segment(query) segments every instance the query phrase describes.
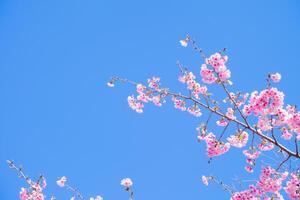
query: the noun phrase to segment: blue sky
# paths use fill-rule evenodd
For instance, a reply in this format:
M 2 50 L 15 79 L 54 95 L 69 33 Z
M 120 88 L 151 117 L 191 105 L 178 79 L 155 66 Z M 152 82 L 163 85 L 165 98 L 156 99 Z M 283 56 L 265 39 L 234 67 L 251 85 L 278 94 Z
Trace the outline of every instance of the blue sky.
M 202 174 L 214 174 L 230 184 L 235 176 L 250 178 L 243 170 L 244 158 L 239 150 L 234 150 L 224 156 L 213 160 L 212 164 L 208 166 L 205 151 L 205 145 L 197 143 L 195 128 L 205 117 L 198 119 L 174 109 L 171 103 L 159 108 L 147 104 L 143 115 L 132 112 L 126 102 L 127 96 L 134 93 L 134 88 L 124 85 L 120 85 L 110 90 L 105 84 L 111 75 L 117 75 L 141 82 L 152 76 L 160 76 L 164 85 L 176 90 L 184 91 L 184 87 L 177 81 L 178 71 L 175 61 L 180 60 L 198 75 L 202 61 L 193 50 L 180 47 L 178 41 L 188 33 L 197 40 L 200 46 L 209 54 L 227 46 L 230 61 L 228 65 L 232 72 L 232 78 L 236 89 L 250 92 L 264 87 L 266 73 L 279 71 L 284 78 L 278 87 L 285 91 L 287 103 L 298 104 L 300 96 L 298 86 L 300 67 L 299 51 L 300 39 L 300 2 L 295 0 L 283 1 L 277 0 L 229 1 L 115 1 L 94 0 L 86 1 L 73 0 L 57 1 L 15 1 L 1 0 L 0 5 L 0 86 L 1 90 L 0 135 L 0 199 L 17 199 L 20 187 L 25 185 L 5 164 L 5 159 L 11 159 L 23 165 L 28 175 L 36 177 L 42 172 L 48 179 L 47 195 L 55 194 L 58 199 L 69 199 L 70 193 L 59 188 L 55 184 L 56 177 L 64 175 L 87 197 L 101 194 L 106 199 L 128 199 L 127 195 L 118 183 L 123 177 L 132 177 L 137 199 L 149 200 L 156 199 L 226 199 L 230 197 L 217 186 L 204 187 L 200 181 Z

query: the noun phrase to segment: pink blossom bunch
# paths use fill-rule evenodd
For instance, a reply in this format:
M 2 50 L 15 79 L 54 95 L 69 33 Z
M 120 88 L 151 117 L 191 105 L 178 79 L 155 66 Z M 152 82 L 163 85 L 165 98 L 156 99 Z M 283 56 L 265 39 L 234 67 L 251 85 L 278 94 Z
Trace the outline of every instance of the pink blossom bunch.
M 230 119 L 231 120 L 235 120 L 236 118 L 234 115 L 234 110 L 231 108 L 227 108 L 226 117 Z
M 229 199 L 232 200 L 261 200 L 260 195 L 261 197 L 259 190 L 254 186 L 250 186 L 250 188 L 246 190 L 238 192 L 235 192 L 231 198 Z
M 244 150 L 243 153 L 246 157 L 246 161 L 248 164 L 245 168 L 246 171 L 250 173 L 254 172 L 253 171 L 253 167 L 255 166 L 255 162 L 256 160 L 259 156 L 261 152 L 255 149 L 256 148 L 251 148 L 248 150 Z
M 296 113 L 294 113 L 288 120 L 288 124 L 290 129 L 297 133 L 299 136 L 300 132 L 300 112 Z
M 128 96 L 127 101 L 128 99 L 128 104 L 131 109 L 136 111 L 138 113 L 143 113 L 143 107 L 144 107 L 143 103 L 137 100 L 134 96 L 135 95 L 130 95 L 132 96 Z
M 205 85 L 203 86 L 196 82 L 195 78 L 196 78 L 194 74 L 191 72 L 189 72 L 179 77 L 179 81 L 187 84 L 187 88 L 192 91 L 193 96 L 197 98 L 197 99 L 199 98 L 199 94 L 201 94 L 205 95 L 207 92 L 207 87 Z
M 148 79 L 148 86 L 153 89 L 158 90 L 160 85 L 160 77 L 152 77 L 152 79 Z
M 193 88 L 192 94 L 195 98 L 199 99 L 199 94 L 206 95 L 207 93 L 207 88 L 204 84 L 204 86 L 202 86 L 198 83 L 196 83 Z
M 225 81 L 229 79 L 231 75 L 230 69 L 229 71 L 226 66 L 227 65 L 225 65 L 228 60 L 228 56 L 223 56 L 219 53 L 216 53 L 210 56 L 210 57 L 206 59 L 206 63 L 207 65 L 211 65 L 218 76 L 218 77 L 221 81 Z
M 276 88 L 272 88 L 261 91 L 259 94 L 257 91 L 253 92 L 252 93 L 250 97 L 249 104 L 244 106 L 243 110 L 245 115 L 250 115 L 252 111 L 256 116 L 259 115 L 263 115 L 274 114 L 279 110 L 277 109 L 282 108 L 284 99 L 284 94 Z
M 225 143 L 217 140 L 214 134 L 212 133 L 208 133 L 210 134 L 206 135 L 204 139 L 207 145 L 207 153 L 208 157 L 213 157 L 221 155 L 229 151 L 230 147 L 230 145 L 229 143 Z
M 227 139 L 231 146 L 238 147 L 236 148 L 241 148 L 245 146 L 246 146 L 246 145 L 248 141 L 248 133 L 244 131 L 240 131 L 240 130 L 234 135 L 232 135 L 227 138 Z
M 297 200 L 300 199 L 300 175 L 297 173 L 291 173 L 291 175 L 289 176 L 291 176 L 290 180 L 287 181 L 287 184 L 285 188 L 284 186 L 284 189 L 291 199 Z
M 200 74 L 202 78 L 202 81 L 207 84 L 211 84 L 216 82 L 217 80 L 217 79 L 216 75 L 215 75 L 213 70 L 208 69 L 206 64 L 203 64 L 201 67 Z
M 259 180 L 257 184 L 263 192 L 271 192 L 273 193 L 278 192 L 280 191 L 282 187 L 282 183 L 286 178 L 288 176 L 288 172 L 281 173 L 277 171 L 269 166 L 262 169 L 261 174 Z
M 200 108 L 196 106 L 191 106 L 193 107 L 188 107 L 187 110 L 189 113 L 196 117 L 200 117 L 202 114 Z
M 45 198 L 44 193 L 43 195 L 42 190 L 34 190 L 28 191 L 27 189 L 23 188 L 21 188 L 20 195 L 20 200 L 44 200 Z
M 282 108 L 278 108 L 278 110 L 276 112 L 277 119 L 276 117 L 275 120 L 271 123 L 275 126 L 280 126 L 285 124 L 290 116 L 291 116 L 288 112 L 288 111 Z
M 153 96 L 152 99 L 153 104 L 157 106 L 162 106 L 162 102 L 161 99 L 162 101 L 161 95 L 155 95 L 157 96 Z
M 284 127 L 281 129 L 282 133 L 281 137 L 286 140 L 290 140 L 291 139 L 293 135 L 287 128 Z
M 258 148 L 262 151 L 269 151 L 273 149 L 274 148 L 274 144 L 269 142 L 268 141 L 263 139 L 259 145 L 258 144 Z
M 43 177 L 42 184 L 41 186 L 40 183 L 36 183 L 30 180 L 28 180 L 30 184 L 30 188 L 29 189 L 23 188 L 22 187 L 19 196 L 20 200 L 44 200 L 45 198 L 45 197 L 42 190 L 46 187 L 46 183 L 44 178 Z
M 187 110 L 186 109 L 185 105 L 185 101 L 181 99 L 179 99 L 175 97 L 173 97 L 172 100 L 174 103 L 174 107 L 183 111 Z
M 194 74 L 191 72 L 188 72 L 184 73 L 184 75 L 180 76 L 179 76 L 178 80 L 183 83 L 186 83 L 187 84 L 187 88 L 190 90 L 193 89 L 194 86 L 196 82 L 195 79 L 196 78 Z
M 269 121 L 268 117 L 264 116 L 260 116 L 258 119 L 258 124 L 257 122 L 258 129 L 259 127 L 261 131 L 267 131 L 272 129 L 272 127 L 270 123 L 270 119 Z

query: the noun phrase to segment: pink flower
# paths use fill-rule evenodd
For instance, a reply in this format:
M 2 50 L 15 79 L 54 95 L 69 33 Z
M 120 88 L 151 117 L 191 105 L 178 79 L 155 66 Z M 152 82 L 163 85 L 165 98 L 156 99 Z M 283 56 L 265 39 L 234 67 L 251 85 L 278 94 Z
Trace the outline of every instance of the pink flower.
M 260 144 L 258 146 L 259 149 L 263 151 L 268 151 L 273 149 L 274 148 L 274 144 L 269 142 L 265 140 L 262 140 Z
M 173 97 L 172 100 L 174 103 L 174 107 L 183 111 L 187 110 L 186 109 L 185 105 L 185 101 L 180 99 L 178 99 L 175 97 Z
M 202 181 L 204 185 L 208 186 L 209 182 L 209 178 L 205 176 L 202 176 Z
M 67 180 L 68 179 L 64 176 L 62 177 L 58 180 L 56 182 L 58 186 L 63 187 L 64 187 Z
M 233 195 L 230 199 L 231 200 L 261 200 L 260 195 L 258 193 L 257 189 L 251 189 L 251 186 L 250 189 L 239 192 L 235 192 Z M 262 200 L 266 200 L 268 199 L 264 199 Z
M 20 195 L 19 196 L 21 200 L 27 200 L 28 198 L 28 193 L 26 189 L 25 188 L 21 188 Z
M 287 121 L 288 124 L 290 129 L 295 132 L 299 134 L 300 134 L 300 112 L 296 113 L 294 113 Z
M 250 173 L 253 173 L 253 167 L 248 165 L 245 167 L 245 170 Z
M 143 103 L 139 101 L 136 99 L 135 98 L 132 94 L 130 97 L 129 95 L 127 99 L 129 107 L 133 110 L 134 110 L 138 113 L 142 113 L 143 111 L 143 107 L 144 107 Z
M 226 117 L 230 119 L 231 120 L 235 120 L 236 118 L 234 115 L 234 110 L 231 108 L 227 108 Z
M 114 83 L 112 82 L 108 82 L 107 85 L 109 87 L 114 87 Z
M 286 187 L 284 187 L 284 189 L 291 199 L 296 199 L 294 200 L 300 199 L 300 178 L 299 174 L 295 173 L 291 173 L 291 177 L 290 180 L 287 181 Z
M 228 122 L 223 118 L 219 119 L 221 120 L 216 121 L 216 124 L 219 126 L 227 126 Z
M 129 178 L 125 178 L 121 180 L 121 185 L 127 188 L 131 187 L 133 184 L 132 180 Z
M 257 123 L 258 128 L 259 128 L 263 131 L 267 131 L 272 129 L 272 127 L 270 123 L 270 120 L 266 117 L 259 117 L 258 124 Z
M 195 116 L 196 117 L 198 117 L 202 115 L 201 110 L 196 106 L 192 106 L 194 107 L 188 107 L 187 111 L 191 114 Z
M 143 91 L 147 88 L 141 84 L 137 84 L 136 88 L 138 93 L 141 94 L 139 93 L 143 93 Z
M 279 82 L 281 79 L 281 74 L 277 73 L 273 74 L 270 74 L 270 77 L 273 82 Z
M 261 172 L 260 178 L 258 182 L 258 186 L 265 192 L 272 192 L 274 193 L 279 191 L 282 187 L 282 182 L 286 177 L 286 173 L 282 173 L 278 172 L 274 169 L 268 166 L 268 167 L 263 168 Z
M 179 41 L 181 45 L 181 46 L 186 47 L 187 47 L 188 43 L 188 40 L 186 39 L 181 40 Z
M 282 133 L 281 137 L 286 140 L 290 140 L 292 138 L 293 134 L 289 132 L 287 128 L 282 128 L 281 131 L 282 129 Z
M 272 88 L 261 91 L 259 94 L 257 91 L 252 92 L 252 93 L 249 100 L 249 104 L 244 106 L 243 112 L 247 115 L 249 115 L 252 111 L 256 116 L 260 115 L 264 116 L 270 114 L 276 114 L 279 108 L 282 108 L 284 99 L 284 95 L 283 92 L 278 91 L 277 88 Z
M 152 79 L 148 79 L 148 85 L 149 87 L 154 89 L 157 90 L 159 89 L 159 86 L 160 82 L 159 84 L 160 78 L 161 77 L 152 77 Z
M 42 187 L 45 188 L 46 188 L 47 184 L 46 179 L 43 179 L 42 183 Z
M 203 64 L 201 67 L 200 74 L 202 78 L 202 80 L 204 83 L 211 84 L 217 81 L 217 78 L 213 72 L 213 70 L 209 70 L 206 65 L 207 64 Z
M 227 139 L 231 146 L 238 147 L 236 148 L 241 148 L 245 146 L 246 146 L 246 145 L 248 141 L 248 133 L 244 131 L 243 132 L 239 131 L 235 134 L 237 135 L 232 135 L 229 137 Z
M 159 95 L 155 96 L 153 96 L 152 99 L 153 104 L 157 106 L 161 106 L 162 105 L 161 100 L 161 96 Z
M 218 141 L 213 133 L 210 133 L 204 137 L 204 139 L 207 145 L 207 153 L 208 157 L 213 157 L 218 156 L 224 154 L 229 151 L 230 147 L 230 145 L 229 143 L 225 143 Z
M 254 149 L 250 149 L 252 150 L 244 150 L 243 153 L 247 158 L 252 159 L 257 159 L 259 157 L 260 153 L 261 152 Z

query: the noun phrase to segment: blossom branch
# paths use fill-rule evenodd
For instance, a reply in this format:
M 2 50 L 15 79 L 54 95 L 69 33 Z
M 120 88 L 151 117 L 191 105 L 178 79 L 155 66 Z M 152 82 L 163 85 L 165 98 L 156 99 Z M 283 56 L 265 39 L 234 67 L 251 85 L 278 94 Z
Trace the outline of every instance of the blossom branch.
M 221 112 L 217 109 L 206 104 L 193 97 L 184 95 L 180 93 L 178 93 L 172 92 L 167 89 L 155 90 L 149 90 L 154 93 L 158 93 L 165 96 L 176 97 L 178 97 L 187 100 L 185 101 L 190 101 L 206 109 L 223 118 L 238 124 L 239 125 L 250 131 L 276 146 L 281 150 L 291 156 L 291 157 L 300 158 L 299 154 L 296 153 L 286 147 L 273 139 L 266 135 L 249 125 L 249 124 L 247 120 L 243 114 L 241 114 L 241 117 L 246 121 L 245 123 L 237 119 L 234 119 L 230 118 L 225 114 Z M 139 85 L 135 82 L 130 80 L 115 76 L 110 82 L 120 81 L 120 82 L 124 83 L 128 83 L 134 85 Z M 228 93 L 229 94 L 228 90 L 224 87 Z M 240 112 L 241 112 L 239 108 L 238 110 Z

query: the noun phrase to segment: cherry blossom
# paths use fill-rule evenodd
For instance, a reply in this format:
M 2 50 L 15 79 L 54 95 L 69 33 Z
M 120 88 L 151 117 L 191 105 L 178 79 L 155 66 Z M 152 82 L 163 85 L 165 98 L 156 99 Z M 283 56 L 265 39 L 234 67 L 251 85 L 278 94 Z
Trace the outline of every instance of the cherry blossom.
M 112 82 L 107 82 L 107 86 L 110 87 L 114 87 L 114 83 Z
M 228 122 L 223 118 L 219 119 L 221 120 L 216 121 L 216 124 L 219 126 L 227 126 L 228 124 Z
M 121 180 L 121 185 L 127 188 L 131 187 L 133 184 L 132 180 L 129 178 L 125 178 Z
M 268 167 L 263 168 L 261 172 L 260 178 L 258 182 L 258 186 L 265 192 L 278 192 L 282 187 L 282 183 L 286 178 L 288 173 L 282 173 L 278 172 L 274 169 L 268 166 Z
M 67 181 L 67 178 L 64 176 L 62 177 L 56 181 L 57 185 L 61 187 L 64 187 Z
M 284 187 L 284 189 L 289 196 L 290 198 L 295 200 L 300 199 L 300 177 L 298 173 L 291 173 L 291 175 L 289 176 L 291 176 L 290 180 L 287 181 L 286 187 Z
M 214 134 L 212 133 L 210 133 L 204 137 L 204 139 L 207 145 L 207 153 L 208 157 L 213 157 L 221 155 L 225 153 L 230 150 L 230 145 L 229 143 L 225 143 L 217 140 Z
M 277 73 L 273 73 L 275 74 L 270 74 L 270 77 L 273 82 L 279 82 L 281 79 L 281 74 Z
M 244 131 L 239 131 L 234 135 L 232 135 L 229 137 L 227 139 L 231 146 L 238 147 L 236 148 L 241 148 L 245 146 L 247 144 L 248 140 L 248 133 Z
M 208 69 L 206 64 L 203 64 L 201 67 L 200 76 L 201 74 L 202 80 L 203 82 L 207 84 L 211 84 L 217 81 L 217 78 L 214 73 L 213 70 Z
M 202 181 L 204 185 L 208 186 L 209 182 L 209 178 L 203 175 L 202 177 Z
M 189 113 L 197 117 L 200 117 L 202 114 L 200 109 L 198 108 L 200 107 L 194 106 L 192 107 L 188 107 L 187 110 Z
M 188 40 L 187 39 L 184 39 L 179 41 L 181 45 L 181 46 L 186 47 L 188 46 Z

